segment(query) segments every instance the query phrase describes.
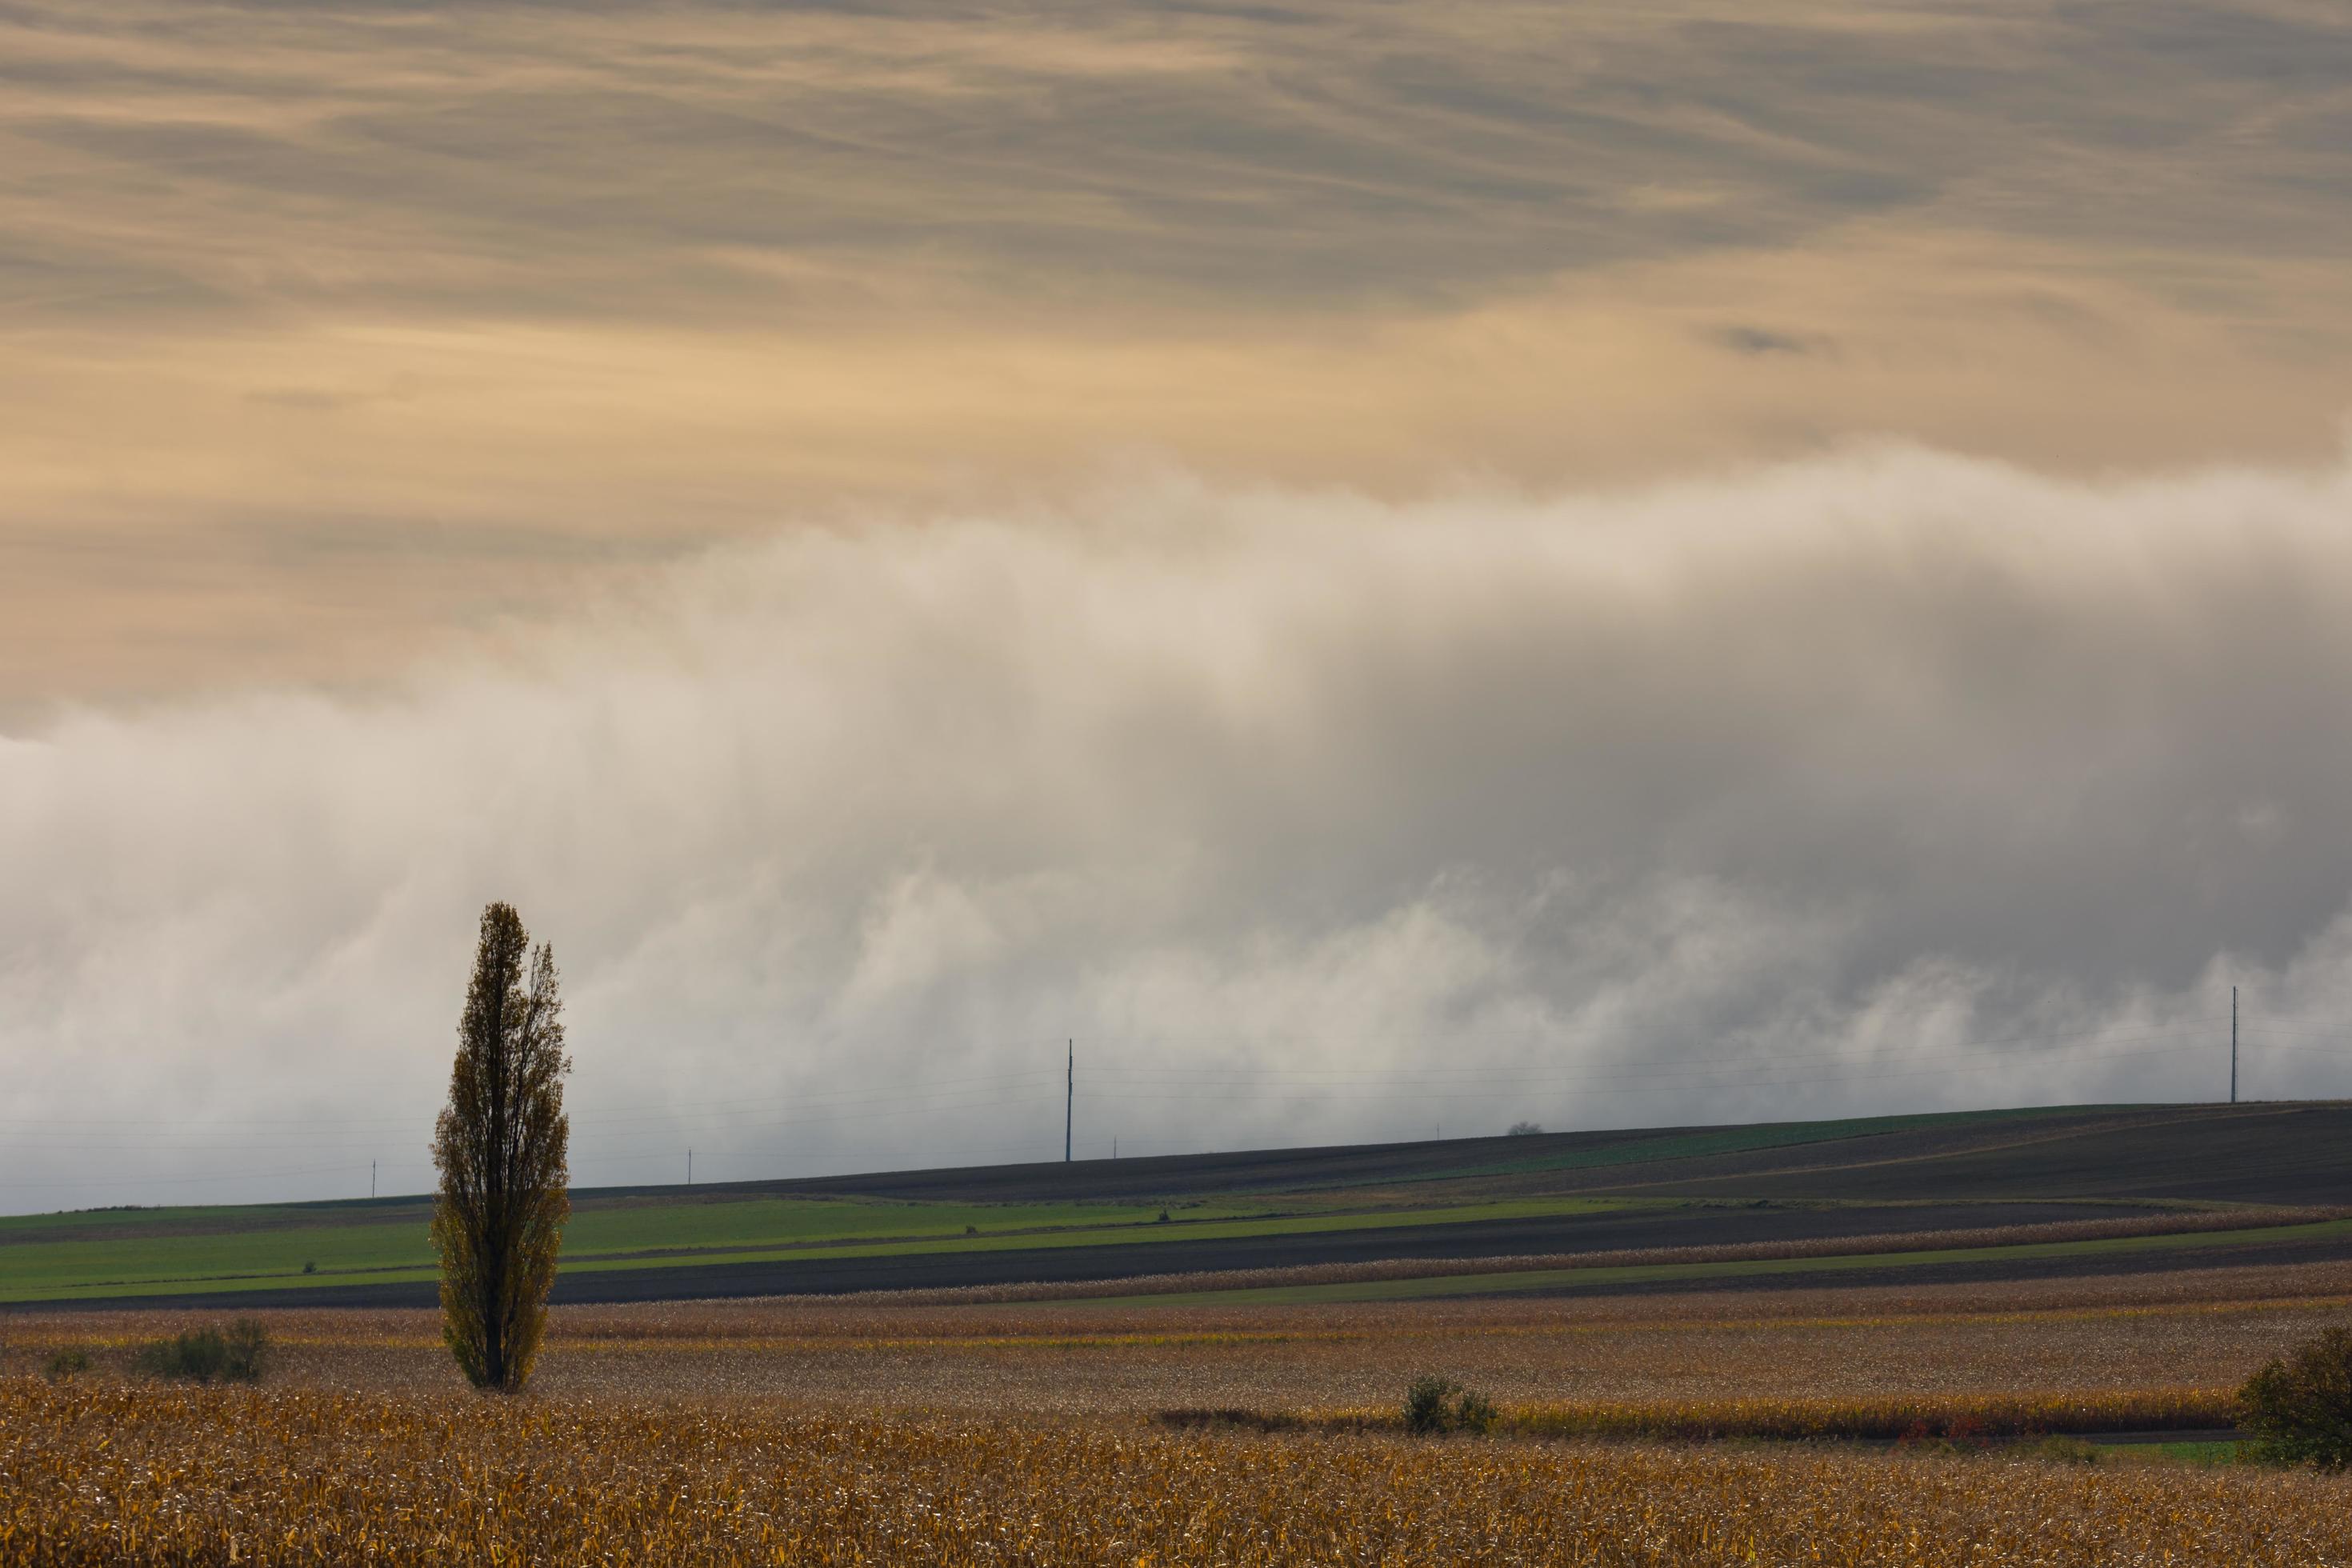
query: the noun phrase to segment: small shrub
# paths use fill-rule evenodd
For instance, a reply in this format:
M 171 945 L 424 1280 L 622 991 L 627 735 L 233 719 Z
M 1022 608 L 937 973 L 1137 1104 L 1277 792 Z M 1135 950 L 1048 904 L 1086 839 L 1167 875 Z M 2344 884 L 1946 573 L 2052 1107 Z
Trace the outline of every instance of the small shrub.
M 1155 1223 L 1164 1224 L 1172 1222 L 1170 1212 L 1164 1208 L 1158 1213 Z
M 1545 1131 L 1540 1124 L 1531 1121 L 1523 1120 L 1513 1123 L 1507 1131 L 1507 1136 L 1514 1137 L 1538 1135 Z
M 1500 1418 L 1498 1410 L 1486 1397 L 1442 1376 L 1425 1375 L 1415 1379 L 1408 1388 L 1402 1412 L 1404 1428 L 1413 1435 L 1431 1436 L 1457 1432 L 1483 1434 L 1491 1431 Z
M 58 1350 L 50 1356 L 44 1364 L 45 1374 L 53 1381 L 61 1381 L 87 1372 L 90 1365 L 89 1357 L 84 1350 L 77 1347 L 68 1347 Z
M 2240 1392 L 2243 1425 L 2255 1436 L 2257 1455 L 2265 1459 L 2335 1470 L 2352 1463 L 2352 1330 L 2341 1326 L 2329 1329 L 2286 1358 L 2273 1359 L 2254 1373 Z
M 257 1382 L 262 1374 L 267 1350 L 267 1336 L 259 1321 L 250 1318 L 241 1318 L 232 1322 L 226 1336 L 228 1352 L 225 1374 L 236 1381 Z
M 141 1348 L 132 1363 L 138 1371 L 153 1376 L 210 1383 L 220 1374 L 226 1359 L 226 1341 L 218 1330 L 188 1331 L 173 1339 L 153 1342 Z
M 305 1275 L 314 1275 L 317 1271 L 317 1266 L 314 1260 L 306 1260 L 302 1266 L 301 1272 Z
M 173 1339 L 153 1342 L 139 1352 L 133 1363 L 140 1371 L 154 1376 L 208 1384 L 216 1380 L 256 1382 L 260 1378 L 266 1356 L 267 1336 L 257 1320 L 238 1319 L 225 1331 L 210 1328 L 184 1332 Z
M 1458 1387 L 1448 1380 L 1433 1375 L 1426 1375 L 1415 1379 L 1409 1386 L 1403 1406 L 1403 1421 L 1407 1432 L 1418 1435 L 1430 1435 L 1444 1431 L 1448 1403 Z

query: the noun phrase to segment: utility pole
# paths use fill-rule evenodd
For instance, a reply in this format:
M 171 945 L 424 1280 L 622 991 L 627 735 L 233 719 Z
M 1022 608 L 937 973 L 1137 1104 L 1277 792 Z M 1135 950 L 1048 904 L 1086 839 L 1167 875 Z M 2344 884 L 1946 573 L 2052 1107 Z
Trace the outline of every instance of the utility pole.
M 2230 1082 L 2230 1104 L 2237 1104 L 2238 1057 L 2238 987 L 2233 984 L 2231 997 L 2231 1074 Z
M 373 1200 L 377 1194 L 377 1162 L 372 1159 L 371 1165 L 371 1199 Z
M 693 1180 L 692 1170 L 693 1152 L 690 1146 L 687 1152 L 687 1185 L 690 1188 Z
M 1070 1163 L 1072 1158 L 1072 1136 L 1074 1126 L 1074 1038 L 1067 1042 L 1068 1053 L 1066 1065 L 1067 1076 L 1066 1085 L 1066 1163 Z

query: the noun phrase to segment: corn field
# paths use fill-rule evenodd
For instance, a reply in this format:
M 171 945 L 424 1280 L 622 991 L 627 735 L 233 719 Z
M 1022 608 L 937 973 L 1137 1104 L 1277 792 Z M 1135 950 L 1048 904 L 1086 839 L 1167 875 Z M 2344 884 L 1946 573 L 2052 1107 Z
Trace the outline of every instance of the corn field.
M 1069 1564 L 1278 1563 L 1816 1564 L 2315 1564 L 2352 1563 L 2352 1481 L 2270 1470 L 2064 1466 L 2021 1458 L 1717 1449 L 1382 1436 L 1173 1432 L 1107 1418 L 1045 1426 L 1008 1420 L 807 1413 L 748 1400 L 503 1400 L 470 1395 L 228 1389 L 10 1378 L 0 1384 L 0 1560 L 12 1563 L 473 1563 Z

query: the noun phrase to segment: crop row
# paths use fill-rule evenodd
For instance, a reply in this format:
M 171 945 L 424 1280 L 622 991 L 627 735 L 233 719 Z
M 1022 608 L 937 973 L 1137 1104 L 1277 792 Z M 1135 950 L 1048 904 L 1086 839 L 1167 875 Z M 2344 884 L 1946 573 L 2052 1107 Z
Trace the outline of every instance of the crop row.
M 1412 1258 L 1134 1276 L 1113 1279 L 1031 1282 L 864 1293 L 860 1300 L 875 1304 L 961 1305 L 1072 1300 L 1148 1299 L 1153 1296 L 1583 1268 L 1673 1267 L 2043 1245 L 2076 1245 L 2147 1237 L 2306 1226 L 2347 1217 L 2342 1208 L 2278 1206 L 2139 1213 L 2125 1217 L 1936 1230 L 1875 1233 L 1727 1244 L 1450 1258 Z

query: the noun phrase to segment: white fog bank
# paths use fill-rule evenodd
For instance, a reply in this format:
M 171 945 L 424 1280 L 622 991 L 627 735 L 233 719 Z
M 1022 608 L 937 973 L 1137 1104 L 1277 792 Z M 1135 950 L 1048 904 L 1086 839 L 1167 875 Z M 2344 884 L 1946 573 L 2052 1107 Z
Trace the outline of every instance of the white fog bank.
M 786 531 L 418 669 L 393 694 L 254 692 L 153 710 L 65 714 L 0 746 L 0 1207 L 320 1196 L 421 1189 L 480 904 L 510 899 L 564 967 L 574 1050 L 574 1180 L 630 1181 L 719 1179 L 1059 1155 L 1063 1040 L 1078 1040 L 1080 1155 L 1485 1132 L 1523 1115 L 1557 1128 L 2221 1094 L 2231 981 L 2245 987 L 2250 1096 L 2352 1093 L 2352 470 L 2176 473 L 2086 486 L 1920 450 L 1889 449 L 1619 495 L 1462 492 L 1408 505 L 1140 478 L 1024 514 L 877 521 L 856 531 Z

